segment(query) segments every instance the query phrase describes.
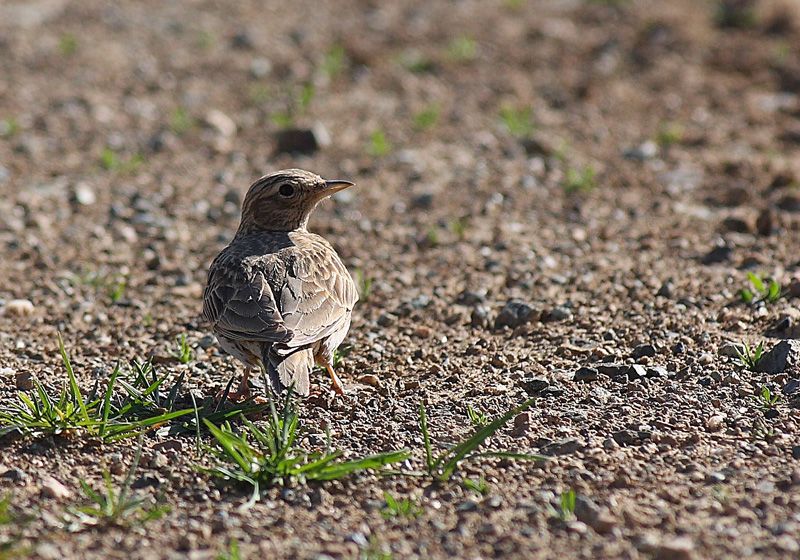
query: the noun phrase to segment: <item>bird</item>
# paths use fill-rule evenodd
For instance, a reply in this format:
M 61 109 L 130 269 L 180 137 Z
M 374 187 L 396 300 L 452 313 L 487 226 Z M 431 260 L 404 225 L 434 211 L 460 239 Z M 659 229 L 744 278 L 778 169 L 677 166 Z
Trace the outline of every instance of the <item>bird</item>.
M 237 390 L 227 396 L 231 401 L 250 398 L 249 377 L 255 369 L 266 372 L 271 390 L 278 395 L 291 386 L 295 393 L 306 396 L 310 393 L 310 375 L 315 363 L 327 370 L 334 392 L 344 395 L 343 386 L 333 367 L 334 354 L 349 330 L 353 308 L 358 299 L 357 289 L 349 272 L 330 243 L 324 237 L 307 231 L 308 219 L 320 201 L 355 184 L 345 180 L 326 180 L 316 174 L 300 169 L 286 169 L 263 176 L 250 185 L 242 203 L 240 224 L 232 241 L 211 262 L 203 295 L 203 318 L 210 324 L 221 348 L 244 364 L 245 371 Z

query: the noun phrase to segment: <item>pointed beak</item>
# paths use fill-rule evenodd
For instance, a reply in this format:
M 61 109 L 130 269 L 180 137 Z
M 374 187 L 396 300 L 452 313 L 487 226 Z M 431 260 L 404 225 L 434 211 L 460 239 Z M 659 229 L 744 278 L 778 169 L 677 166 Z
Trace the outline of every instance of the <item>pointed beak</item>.
M 324 191 L 326 195 L 330 195 L 345 189 L 354 185 L 352 182 L 344 180 L 340 180 L 326 180 L 325 183 Z

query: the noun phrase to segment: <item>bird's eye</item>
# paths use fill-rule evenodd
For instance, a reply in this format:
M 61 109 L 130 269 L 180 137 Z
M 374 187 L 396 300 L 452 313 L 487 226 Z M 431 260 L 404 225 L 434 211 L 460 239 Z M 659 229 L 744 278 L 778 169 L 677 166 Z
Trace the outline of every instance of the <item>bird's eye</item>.
M 290 197 L 294 195 L 295 190 L 293 186 L 288 184 L 284 184 L 280 186 L 279 190 L 279 194 L 284 197 Z

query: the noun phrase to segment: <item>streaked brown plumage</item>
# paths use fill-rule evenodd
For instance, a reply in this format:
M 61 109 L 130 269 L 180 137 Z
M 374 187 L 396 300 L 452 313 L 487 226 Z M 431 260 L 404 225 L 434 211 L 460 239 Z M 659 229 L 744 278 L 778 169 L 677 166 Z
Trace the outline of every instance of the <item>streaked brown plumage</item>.
M 335 390 L 341 394 L 341 384 L 332 368 L 333 354 L 349 330 L 352 309 L 358 297 L 352 278 L 331 245 L 321 236 L 308 232 L 306 228 L 309 216 L 320 200 L 353 184 L 345 181 L 326 181 L 313 173 L 291 168 L 265 176 L 252 184 L 244 199 L 240 226 L 233 240 L 212 262 L 204 294 L 203 317 L 210 322 L 222 348 L 245 364 L 246 371 L 235 397 L 249 395 L 247 380 L 252 368 L 265 367 L 273 390 L 278 392 L 292 384 L 299 394 L 309 394 L 309 375 L 315 361 L 327 369 Z

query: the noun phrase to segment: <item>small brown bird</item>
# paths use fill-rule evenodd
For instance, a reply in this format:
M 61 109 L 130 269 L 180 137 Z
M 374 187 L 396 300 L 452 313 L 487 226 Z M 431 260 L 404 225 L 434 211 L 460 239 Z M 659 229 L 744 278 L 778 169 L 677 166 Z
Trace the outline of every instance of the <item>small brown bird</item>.
M 234 239 L 212 262 L 204 292 L 203 317 L 210 322 L 222 348 L 245 364 L 245 373 L 237 391 L 228 398 L 235 399 L 249 397 L 248 378 L 254 368 L 265 368 L 273 391 L 278 393 L 291 384 L 300 395 L 308 395 L 310 387 L 309 375 L 315 361 L 326 369 L 337 394 L 343 394 L 342 385 L 333 368 L 334 352 L 348 332 L 353 307 L 359 297 L 353 280 L 332 246 L 323 237 L 306 231 L 309 216 L 320 201 L 354 184 L 344 180 L 325 180 L 315 174 L 297 169 L 288 169 L 264 176 L 251 185 L 243 201 L 241 222 Z

